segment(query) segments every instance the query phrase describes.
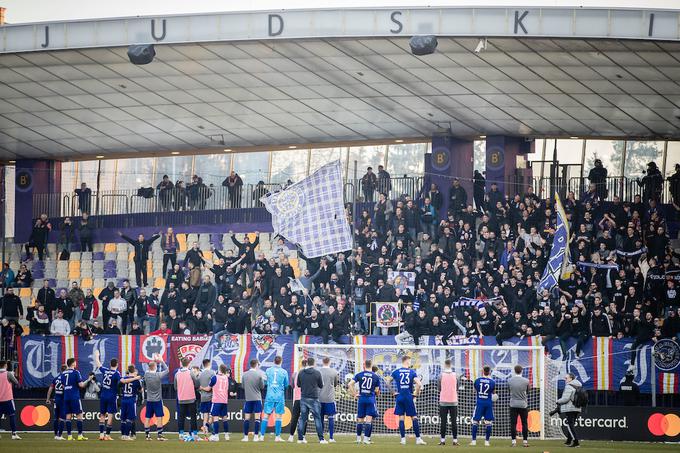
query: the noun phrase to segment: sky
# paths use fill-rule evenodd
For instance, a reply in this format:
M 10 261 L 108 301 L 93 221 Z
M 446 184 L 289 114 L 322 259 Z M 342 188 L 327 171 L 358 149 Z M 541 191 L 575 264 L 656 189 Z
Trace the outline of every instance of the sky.
M 673 9 L 680 10 L 680 0 L 582 0 L 578 1 L 558 0 L 426 0 L 320 0 L 198 0 L 117 0 L 113 1 L 95 0 L 0 0 L 0 6 L 6 7 L 6 21 L 13 24 L 31 22 L 134 16 L 256 10 L 271 10 L 313 8 L 416 6 L 506 6 L 514 7 L 525 6 L 570 6 L 663 9 Z

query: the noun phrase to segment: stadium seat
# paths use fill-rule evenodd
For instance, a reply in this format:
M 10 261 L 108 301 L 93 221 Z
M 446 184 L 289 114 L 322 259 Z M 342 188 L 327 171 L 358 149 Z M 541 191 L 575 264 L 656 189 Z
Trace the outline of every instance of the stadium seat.
M 89 289 L 93 287 L 93 280 L 90 278 L 82 278 L 80 284 L 81 288 L 84 289 Z
M 117 251 L 115 243 L 106 243 L 103 251 L 106 253 L 114 253 Z
M 157 277 L 154 281 L 154 282 L 153 286 L 157 288 L 161 288 L 161 289 L 165 287 L 166 281 L 165 279 L 161 277 Z
M 29 299 L 32 295 L 32 293 L 31 288 L 19 288 L 19 297 L 24 298 L 29 297 Z

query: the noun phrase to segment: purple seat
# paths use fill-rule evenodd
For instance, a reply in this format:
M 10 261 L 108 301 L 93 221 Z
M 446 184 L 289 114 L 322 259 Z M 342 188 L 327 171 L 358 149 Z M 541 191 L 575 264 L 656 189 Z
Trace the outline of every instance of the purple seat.
M 103 252 L 94 252 L 92 256 L 93 258 L 93 260 L 104 260 L 105 256 L 105 253 Z
M 52 289 L 53 288 L 56 286 L 57 280 L 52 278 L 50 278 L 49 280 L 48 278 L 49 285 Z
M 38 270 L 33 270 L 32 272 L 33 278 L 37 280 L 39 279 L 43 279 L 44 277 L 44 271 L 40 269 Z
M 211 243 L 218 246 L 220 249 L 219 244 L 223 243 L 222 242 L 222 234 L 218 233 L 211 233 L 210 238 Z
M 121 288 L 123 286 L 123 282 L 127 279 L 123 278 L 118 278 L 116 283 L 117 287 Z
M 104 270 L 116 270 L 117 267 L 116 262 L 117 261 L 109 260 L 104 262 Z
M 114 269 L 105 269 L 104 272 L 104 277 L 105 279 L 116 278 L 117 274 L 116 270 Z
M 44 262 L 40 261 L 35 261 L 37 262 L 34 262 L 32 267 L 31 268 L 32 272 L 34 272 L 37 270 L 44 270 L 45 267 Z

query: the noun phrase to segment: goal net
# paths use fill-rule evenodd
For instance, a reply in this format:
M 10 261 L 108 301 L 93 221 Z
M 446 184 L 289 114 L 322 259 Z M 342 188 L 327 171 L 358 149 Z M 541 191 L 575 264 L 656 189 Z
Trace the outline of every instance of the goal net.
M 476 397 L 473 385 L 474 380 L 481 376 L 483 366 L 490 365 L 498 397 L 494 404 L 494 420 L 493 437 L 510 437 L 509 394 L 507 380 L 514 372 L 514 366 L 518 364 L 524 368 L 523 375 L 531 381 L 528 393 L 528 429 L 530 438 L 564 438 L 559 423 L 550 423 L 549 412 L 556 407 L 559 364 L 544 355 L 543 346 L 479 346 L 475 345 L 457 346 L 369 345 L 347 345 L 297 344 L 294 357 L 296 370 L 303 358 L 314 357 L 317 366 L 321 366 L 322 360 L 330 357 L 330 366 L 339 371 L 341 383 L 336 388 L 336 433 L 354 433 L 356 426 L 356 401 L 349 392 L 353 376 L 363 370 L 363 362 L 369 358 L 378 369 L 376 373 L 382 377 L 381 392 L 377 399 L 378 419 L 373 421 L 374 434 L 391 434 L 398 432 L 398 418 L 393 413 L 394 405 L 392 371 L 401 366 L 401 357 L 408 354 L 412 359 L 412 365 L 424 386 L 416 401 L 416 405 L 422 433 L 426 435 L 439 435 L 440 429 L 439 406 L 439 378 L 445 359 L 450 359 L 458 378 L 458 436 L 470 436 Z M 521 437 L 521 424 L 517 421 L 518 437 Z M 411 420 L 405 419 L 407 428 L 411 427 Z M 450 437 L 450 424 L 447 432 Z

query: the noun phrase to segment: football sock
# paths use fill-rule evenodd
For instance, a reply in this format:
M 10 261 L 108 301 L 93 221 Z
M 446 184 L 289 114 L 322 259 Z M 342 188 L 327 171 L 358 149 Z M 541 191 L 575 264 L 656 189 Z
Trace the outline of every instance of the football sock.
M 472 440 L 476 440 L 477 436 L 478 428 L 478 424 L 473 424 L 472 429 L 471 435 L 472 439 Z
M 329 435 L 330 439 L 333 439 L 334 435 L 334 423 L 335 419 L 334 416 L 329 416 L 328 420 L 329 430 Z
M 277 419 L 276 421 L 275 419 L 275 434 L 278 438 L 281 434 L 282 428 L 282 421 L 281 419 Z
M 414 417 L 413 420 L 413 428 L 416 438 L 420 438 L 421 436 L 419 423 L 417 418 Z
M 405 424 L 404 420 L 399 420 L 399 430 L 400 436 L 402 439 L 405 438 Z
M 491 436 L 492 430 L 492 425 L 487 425 L 485 431 L 485 437 L 486 441 L 489 441 Z

